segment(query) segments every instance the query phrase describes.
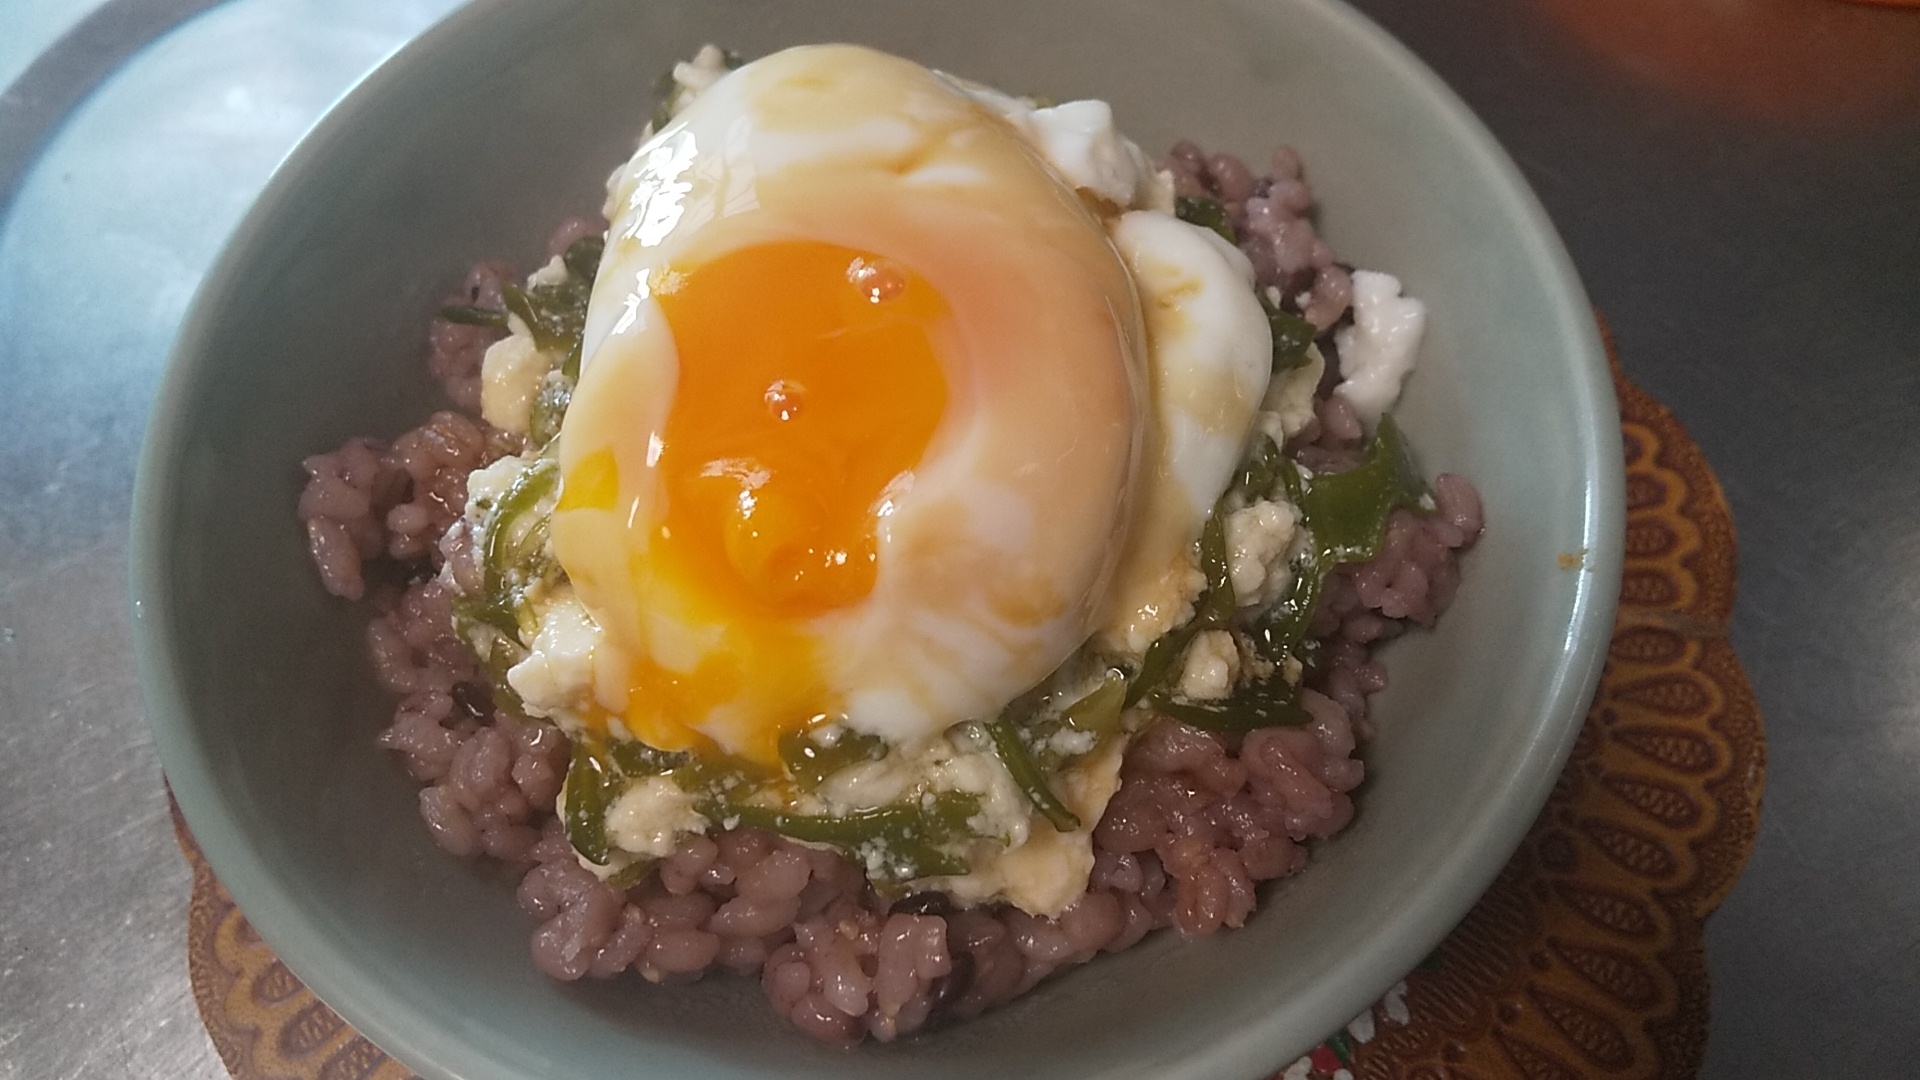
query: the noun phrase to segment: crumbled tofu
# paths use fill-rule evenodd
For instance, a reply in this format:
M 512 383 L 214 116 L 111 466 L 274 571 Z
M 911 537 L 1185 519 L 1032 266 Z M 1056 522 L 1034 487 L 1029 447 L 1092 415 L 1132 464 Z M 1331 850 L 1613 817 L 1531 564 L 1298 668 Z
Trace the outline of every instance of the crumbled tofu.
M 519 434 L 529 432 L 531 406 L 547 373 L 553 366 L 552 358 L 537 347 L 531 334 L 517 317 L 509 316 L 509 323 L 513 333 L 488 347 L 483 360 L 481 374 L 482 413 L 487 422 L 501 429 Z
M 1291 580 L 1289 559 L 1298 525 L 1298 514 L 1289 503 L 1263 500 L 1229 513 L 1223 526 L 1229 559 L 1229 574 L 1238 605 L 1245 607 L 1270 603 L 1283 594 Z
M 637 855 L 663 857 L 672 853 L 681 835 L 705 831 L 709 824 L 694 808 L 690 795 L 668 778 L 655 776 L 630 785 L 615 801 L 606 818 L 606 836 L 618 848 Z
M 1335 331 L 1335 342 L 1339 353 L 1342 381 L 1334 390 L 1348 401 L 1366 423 L 1375 423 L 1396 402 L 1407 374 L 1411 371 L 1424 327 L 1426 309 L 1422 301 L 1401 295 L 1401 283 L 1391 275 L 1358 269 L 1352 274 L 1354 325 Z
M 1279 445 L 1283 446 L 1294 436 L 1300 433 L 1314 418 L 1314 394 L 1322 379 L 1326 364 L 1325 358 L 1317 346 L 1309 346 L 1304 362 L 1271 380 L 1256 421 L 1259 427 Z
M 677 85 L 673 111 L 675 116 L 730 69 L 724 51 L 710 43 L 704 45 L 690 61 L 675 63 L 671 76 Z
M 1105 101 L 1081 100 L 1032 111 L 1027 118 L 1026 135 L 1039 151 L 1072 186 L 1092 192 L 1120 209 L 1130 208 L 1145 201 L 1142 197 L 1157 173 L 1139 147 L 1116 131 L 1111 108 Z
M 507 681 L 532 715 L 549 717 L 562 710 L 576 708 L 594 684 L 594 657 L 601 631 L 568 584 L 554 589 L 547 603 L 539 608 L 540 628 L 532 642 L 528 656 L 507 671 Z
M 840 814 L 900 802 L 920 794 L 935 792 L 966 792 L 980 797 L 980 812 L 968 822 L 977 833 L 1016 843 L 1025 838 L 1032 807 L 999 760 L 989 740 L 954 739 L 941 734 L 916 746 L 897 748 L 879 760 L 859 762 L 837 771 L 797 804 L 802 812 Z
M 841 769 L 825 779 L 814 793 L 828 809 L 839 812 L 869 808 L 897 801 L 919 778 L 915 771 L 921 763 L 920 758 L 895 751 L 878 760 L 859 762 Z
M 978 835 L 999 837 L 1012 846 L 1026 841 L 1033 822 L 1032 806 L 995 753 L 990 749 L 984 752 L 967 754 L 949 753 L 929 766 L 923 766 L 930 790 L 970 792 L 980 797 L 980 811 L 967 822 Z
M 1199 701 L 1219 700 L 1229 696 L 1238 674 L 1239 651 L 1230 632 L 1216 629 L 1204 631 L 1196 635 L 1187 650 L 1178 686 L 1179 693 L 1190 700 Z
M 965 724 L 952 735 L 935 738 L 918 748 L 896 752 L 880 761 L 858 763 L 838 772 L 796 806 L 801 812 L 838 814 L 937 792 L 967 792 L 979 797 L 980 810 L 967 824 L 977 834 L 994 840 L 975 843 L 974 870 L 965 875 L 927 880 L 920 885 L 945 891 L 965 905 L 1005 900 L 1036 914 L 1057 915 L 1084 891 L 1092 862 L 1090 825 L 1099 819 L 1117 786 L 1123 739 L 1100 740 L 1094 733 L 1066 732 L 1066 743 L 1053 748 L 1083 756 L 1055 776 L 1055 793 L 1088 826 L 1071 834 L 1058 833 L 1034 811 L 986 738 L 968 738 Z
M 1062 727 L 1051 735 L 1046 741 L 1047 748 L 1053 753 L 1063 758 L 1071 758 L 1089 753 L 1097 744 L 1099 736 L 1095 731 L 1079 731 L 1066 727 Z
M 1093 864 L 1091 827 L 1065 834 L 1055 831 L 1043 817 L 1035 817 L 1030 830 L 1003 849 L 976 858 L 972 872 L 962 876 L 927 879 L 923 887 L 940 890 L 967 907 L 1003 899 L 1032 914 L 1056 918 L 1084 893 Z M 1056 779 L 1055 794 L 1086 826 L 1098 821 L 1119 784 L 1119 771 L 1124 749 L 1123 739 L 1111 739 L 1088 758 L 1063 771 Z
M 978 83 L 941 73 L 952 85 L 1007 122 L 1071 187 L 1091 194 L 1114 210 L 1155 210 L 1171 214 L 1174 207 L 1172 174 L 1156 169 L 1140 147 L 1120 133 L 1114 123 L 1111 105 L 1101 100 L 1078 100 L 1042 107 L 1032 99 L 1014 96 Z
M 468 500 L 464 515 L 477 523 L 484 520 L 486 510 L 497 504 L 515 480 L 533 462 L 525 457 L 509 455 L 469 474 L 467 484 Z
M 570 273 L 562 257 L 555 255 L 547 263 L 528 276 L 526 283 L 528 287 L 536 287 L 563 284 L 568 280 Z

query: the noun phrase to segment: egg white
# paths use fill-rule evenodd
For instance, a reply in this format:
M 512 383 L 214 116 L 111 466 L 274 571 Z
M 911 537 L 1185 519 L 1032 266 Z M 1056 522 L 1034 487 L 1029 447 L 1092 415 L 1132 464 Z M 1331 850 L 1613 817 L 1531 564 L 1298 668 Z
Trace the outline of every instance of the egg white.
M 1137 655 L 1185 619 L 1202 581 L 1189 552 L 1247 449 L 1253 421 L 1267 391 L 1272 369 L 1272 332 L 1253 290 L 1254 270 L 1246 256 L 1214 232 L 1163 213 L 1135 210 L 1120 217 L 1112 226 L 1113 237 L 1143 298 L 1149 343 L 1149 394 L 1152 405 L 1141 483 L 1142 497 L 1104 619 L 1103 642 L 1112 651 Z
M 923 274 L 952 306 L 959 336 L 948 372 L 949 408 L 919 464 L 890 489 L 878 526 L 878 574 L 871 594 L 854 605 L 812 618 L 800 631 L 818 645 L 826 708 L 854 727 L 908 745 L 964 719 L 990 716 L 1068 657 L 1093 631 L 1130 522 L 1145 414 L 1144 327 L 1133 287 L 1100 222 L 1012 128 L 931 72 L 905 61 L 853 46 L 817 46 L 780 52 L 719 79 L 614 177 L 612 205 L 618 206 L 586 322 L 582 374 L 559 438 L 561 469 L 569 477 L 592 455 L 610 451 L 619 468 L 619 496 L 613 508 L 563 508 L 553 516 L 553 549 L 607 638 L 595 658 L 596 699 L 605 710 L 623 712 L 634 658 L 682 672 L 730 645 L 728 628 L 708 620 L 682 583 L 661 576 L 647 561 L 660 493 L 652 465 L 677 386 L 678 354 L 656 293 L 706 261 L 745 246 L 799 238 L 881 253 Z M 769 718 L 751 680 L 688 724 L 729 749 L 745 746 Z

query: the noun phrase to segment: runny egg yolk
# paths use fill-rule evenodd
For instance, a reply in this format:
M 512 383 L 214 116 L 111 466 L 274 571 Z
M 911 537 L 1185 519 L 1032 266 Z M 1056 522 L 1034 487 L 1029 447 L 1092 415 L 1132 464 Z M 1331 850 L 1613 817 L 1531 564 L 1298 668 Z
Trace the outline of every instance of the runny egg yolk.
M 779 737 L 824 717 L 908 750 L 964 720 L 991 717 L 1058 667 L 1094 631 L 1129 525 L 1142 451 L 1146 352 L 1138 299 L 1104 226 L 1008 123 L 926 68 L 855 46 L 783 50 L 723 77 L 635 155 L 610 184 L 608 241 L 587 311 L 580 371 L 556 444 L 563 485 L 550 525 L 551 548 L 594 632 L 567 656 L 591 668 L 580 722 L 666 749 L 716 753 L 777 766 Z
M 936 347 L 951 318 L 938 291 L 911 270 L 873 254 L 821 242 L 797 240 L 758 244 L 726 253 L 693 270 L 659 301 L 679 352 L 680 379 L 656 463 L 666 499 L 656 549 L 666 571 L 704 596 L 716 616 L 745 631 L 758 621 L 806 618 L 858 601 L 871 591 L 876 575 L 876 524 L 888 485 L 918 462 L 945 410 L 948 389 Z
M 953 349 L 952 314 L 938 290 L 910 268 L 870 252 L 807 239 L 743 246 L 671 275 L 672 285 L 654 293 L 677 350 L 678 385 L 650 456 L 661 495 L 646 556 L 650 579 L 672 589 L 684 617 L 723 630 L 726 645 L 707 653 L 692 670 L 673 670 L 644 655 L 632 659 L 624 724 L 635 736 L 664 749 L 701 748 L 714 708 L 748 704 L 728 742 L 749 757 L 772 763 L 779 734 L 832 714 L 836 705 L 820 682 L 817 643 L 802 623 L 868 597 L 878 573 L 877 527 L 892 485 L 918 464 L 946 410 L 949 390 L 941 352 Z M 614 505 L 620 480 L 610 452 L 587 456 L 566 477 L 560 508 Z

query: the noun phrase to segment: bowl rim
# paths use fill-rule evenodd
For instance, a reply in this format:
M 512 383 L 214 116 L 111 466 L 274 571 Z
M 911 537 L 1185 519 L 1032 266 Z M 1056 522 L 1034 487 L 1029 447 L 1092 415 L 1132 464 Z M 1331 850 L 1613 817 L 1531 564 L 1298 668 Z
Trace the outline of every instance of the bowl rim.
M 208 746 L 195 728 L 171 628 L 176 624 L 167 528 L 172 493 L 182 485 L 187 406 L 204 381 L 208 342 L 219 330 L 218 300 L 240 277 L 252 240 L 308 167 L 364 120 L 388 87 L 406 78 L 403 62 L 522 0 L 474 0 L 395 48 L 337 96 L 274 170 L 200 285 L 176 339 L 150 413 L 135 479 L 130 531 L 129 604 L 142 699 L 165 776 L 180 810 L 223 885 L 289 968 L 323 1001 L 372 1042 L 423 1075 L 472 1080 L 529 1080 L 524 1073 L 477 1051 L 472 1043 L 421 1018 L 404 995 L 353 970 L 328 940 L 329 934 L 246 841 L 233 805 L 217 791 Z M 1581 540 L 1586 547 L 1565 638 L 1570 643 L 1547 686 L 1545 719 L 1515 759 L 1515 767 L 1471 818 L 1481 825 L 1456 844 L 1456 872 L 1414 882 L 1370 950 L 1329 973 L 1305 1011 L 1330 1033 L 1380 996 L 1382 970 L 1411 971 L 1477 902 L 1533 824 L 1574 745 L 1604 664 L 1624 556 L 1625 494 L 1622 455 L 1614 387 L 1592 308 L 1558 232 L 1510 156 L 1459 96 L 1407 47 L 1343 0 L 1288 0 L 1317 11 L 1354 45 L 1428 98 L 1466 158 L 1499 186 L 1494 198 L 1517 215 L 1528 254 L 1545 272 L 1553 327 L 1579 417 L 1578 450 L 1586 472 Z M 1249 1026 L 1192 1051 L 1179 1072 L 1188 1077 L 1231 1077 L 1271 1072 L 1296 1043 L 1276 1022 Z

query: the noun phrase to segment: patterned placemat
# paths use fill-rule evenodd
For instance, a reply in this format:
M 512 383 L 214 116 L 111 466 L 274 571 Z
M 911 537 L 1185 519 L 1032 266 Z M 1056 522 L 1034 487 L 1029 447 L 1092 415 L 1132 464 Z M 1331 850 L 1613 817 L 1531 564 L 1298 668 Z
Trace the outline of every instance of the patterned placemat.
M 1492 888 L 1430 959 L 1368 1012 L 1275 1076 L 1289 1080 L 1682 1080 L 1696 1075 L 1705 1045 L 1709 1006 L 1702 923 L 1735 882 L 1754 840 L 1764 775 L 1764 739 L 1757 707 L 1725 633 L 1734 593 L 1735 539 L 1725 499 L 1698 449 L 1668 411 L 1624 378 L 1616 365 L 1627 469 L 1628 526 L 1620 608 L 1603 680 L 1570 761 L 1539 820 Z M 400 1080 L 410 1075 L 308 992 L 256 934 L 216 880 L 176 814 L 176 831 L 195 875 L 188 927 L 189 968 L 195 999 L 218 1053 L 236 1080 Z

